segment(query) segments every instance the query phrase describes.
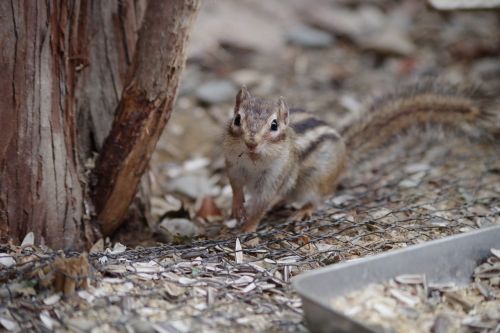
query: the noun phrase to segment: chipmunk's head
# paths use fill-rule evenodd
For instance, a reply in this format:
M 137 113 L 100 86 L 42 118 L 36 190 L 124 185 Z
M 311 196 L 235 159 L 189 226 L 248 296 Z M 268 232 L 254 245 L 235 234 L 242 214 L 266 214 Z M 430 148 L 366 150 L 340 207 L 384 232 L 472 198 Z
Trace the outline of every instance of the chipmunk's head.
M 265 156 L 273 155 L 280 150 L 286 139 L 287 135 L 287 129 L 289 122 L 289 110 L 282 96 L 277 100 L 269 100 L 253 97 L 245 87 L 243 86 L 237 94 L 233 117 L 229 129 L 229 134 L 234 138 L 240 140 L 241 150 L 241 154 L 247 154 L 250 159 L 255 160 Z

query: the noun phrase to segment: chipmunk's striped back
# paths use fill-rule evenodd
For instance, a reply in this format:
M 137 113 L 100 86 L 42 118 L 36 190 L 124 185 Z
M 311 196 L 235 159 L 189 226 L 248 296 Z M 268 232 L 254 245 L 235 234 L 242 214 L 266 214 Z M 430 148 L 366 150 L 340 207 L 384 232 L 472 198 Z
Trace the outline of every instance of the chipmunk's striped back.
M 302 204 L 310 203 L 314 205 L 319 204 L 321 197 L 330 193 L 334 190 L 340 175 L 344 168 L 346 157 L 345 145 L 343 140 L 335 129 L 327 123 L 317 118 L 312 114 L 301 109 L 290 109 L 290 126 L 295 133 L 294 140 L 298 153 L 299 165 L 299 174 L 296 185 L 293 190 L 288 196 L 287 201 Z
M 312 114 L 301 109 L 292 108 L 290 109 L 291 121 L 290 125 L 295 132 L 296 136 L 296 142 L 299 152 L 299 156 L 301 160 L 306 160 L 320 147 L 325 144 L 341 141 L 340 135 L 334 128 L 323 120 L 319 119 Z

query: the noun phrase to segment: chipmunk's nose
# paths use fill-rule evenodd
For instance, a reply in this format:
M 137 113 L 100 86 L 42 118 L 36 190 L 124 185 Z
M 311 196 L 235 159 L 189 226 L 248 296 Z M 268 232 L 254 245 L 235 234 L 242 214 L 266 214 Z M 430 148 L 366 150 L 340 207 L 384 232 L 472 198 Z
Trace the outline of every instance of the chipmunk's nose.
M 245 141 L 245 144 L 249 150 L 253 151 L 257 147 L 257 143 L 254 141 Z

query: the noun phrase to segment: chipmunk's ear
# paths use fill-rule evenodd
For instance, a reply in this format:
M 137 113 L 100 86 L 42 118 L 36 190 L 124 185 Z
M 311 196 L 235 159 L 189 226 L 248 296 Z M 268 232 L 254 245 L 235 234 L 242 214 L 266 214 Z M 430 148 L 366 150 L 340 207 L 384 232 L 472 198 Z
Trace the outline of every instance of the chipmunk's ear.
M 246 100 L 251 98 L 251 95 L 247 89 L 245 85 L 243 85 L 240 89 L 236 96 L 235 112 L 237 112 L 239 109 L 242 102 Z
M 283 96 L 280 96 L 278 102 L 278 116 L 281 121 L 283 121 L 286 126 L 288 125 L 289 121 L 289 109 L 285 101 Z

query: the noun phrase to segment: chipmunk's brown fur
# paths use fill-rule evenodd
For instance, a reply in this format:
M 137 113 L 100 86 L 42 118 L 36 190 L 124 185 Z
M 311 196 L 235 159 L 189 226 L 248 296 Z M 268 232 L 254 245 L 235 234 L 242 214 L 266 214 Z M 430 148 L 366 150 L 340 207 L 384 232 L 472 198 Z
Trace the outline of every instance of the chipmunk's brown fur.
M 351 125 L 340 130 L 340 134 L 323 121 L 300 109 L 289 109 L 282 97 L 277 101 L 255 98 L 243 87 L 237 95 L 233 118 L 227 126 L 223 144 L 228 176 L 233 192 L 232 214 L 240 221 L 244 222 L 243 231 L 248 232 L 255 231 L 264 214 L 277 203 L 298 203 L 302 207 L 290 218 L 300 219 L 310 215 L 323 197 L 333 192 L 341 176 L 349 156 L 381 145 L 390 138 L 412 126 L 437 124 L 460 130 L 474 138 L 498 139 L 500 135 L 500 106 L 498 100 L 479 90 L 460 88 L 437 81 L 424 80 L 416 84 L 399 89 L 394 93 L 375 102 L 369 111 Z M 245 208 L 245 191 L 252 196 L 249 203 Z
M 457 130 L 462 132 L 471 138 L 492 139 L 498 138 L 500 127 L 500 102 L 490 93 L 477 87 L 465 87 L 453 85 L 430 79 L 426 79 L 410 85 L 405 85 L 375 101 L 368 112 L 348 126 L 339 130 L 346 143 L 349 151 L 360 154 L 369 149 L 383 145 L 389 138 L 402 133 L 410 127 L 419 126 L 438 125 L 448 129 Z

